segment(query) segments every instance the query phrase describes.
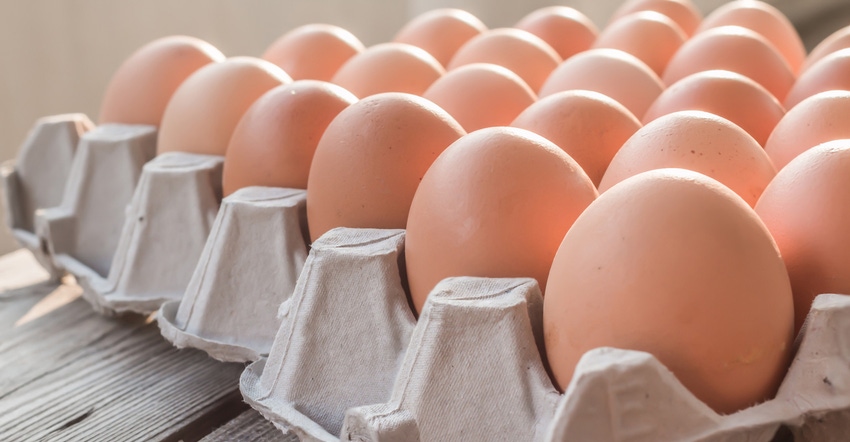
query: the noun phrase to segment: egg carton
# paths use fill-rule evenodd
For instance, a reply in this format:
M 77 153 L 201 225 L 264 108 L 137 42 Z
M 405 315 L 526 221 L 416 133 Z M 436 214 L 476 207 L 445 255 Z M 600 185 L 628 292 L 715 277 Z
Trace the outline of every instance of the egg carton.
M 246 401 L 282 430 L 293 433 L 303 441 L 338 440 L 346 408 L 388 400 L 395 377 L 416 324 L 400 275 L 402 264 L 404 230 L 353 229 L 338 228 L 330 231 L 314 242 L 291 298 L 281 305 L 281 324 L 268 355 L 249 365 L 240 378 L 240 388 Z
M 292 294 L 308 253 L 309 238 L 306 220 L 306 190 L 264 187 L 249 187 L 238 190 L 224 200 L 183 299 L 165 302 L 158 312 L 158 323 L 163 336 L 179 348 L 190 347 L 203 350 L 216 359 L 227 362 L 241 362 L 254 361 L 268 354 L 280 324 L 278 309 Z
M 103 124 L 82 135 L 71 165 L 61 202 L 58 206 L 39 210 L 35 213 L 34 226 L 36 235 L 46 251 L 54 267 L 72 273 L 80 279 L 90 274 L 97 275 L 107 273 L 118 243 L 127 205 L 133 194 L 143 165 L 155 155 L 157 130 L 154 126 L 137 125 Z
M 164 302 L 181 299 L 193 273 L 220 206 L 223 156 L 170 152 L 158 156 L 143 166 L 138 183 L 118 227 L 119 238 L 107 265 L 100 268 L 73 267 L 83 291 L 83 296 L 101 313 L 112 315 L 126 312 L 147 313 L 155 312 Z
M 546 373 L 542 347 L 542 297 L 535 281 L 521 278 L 450 278 L 441 282 L 430 295 L 417 323 L 403 289 L 403 230 L 335 229 L 315 242 L 292 297 L 282 305 L 283 319 L 269 355 L 246 367 L 239 382 L 244 399 L 279 428 L 305 441 L 324 440 L 375 441 L 414 440 L 516 440 L 555 441 L 576 440 L 649 441 L 678 440 L 727 441 L 770 441 L 783 434 L 802 440 L 846 440 L 850 423 L 850 296 L 828 294 L 817 297 L 799 339 L 797 354 L 775 398 L 731 415 L 720 416 L 692 395 L 655 357 L 644 352 L 599 347 L 582 356 L 565 394 L 558 394 Z
M 37 121 L 24 142 L 16 160 L 7 162 L 0 167 L 0 182 L 7 226 L 20 245 L 33 253 L 37 260 L 48 272 L 54 280 L 58 280 L 64 272 L 55 266 L 49 255 L 46 244 L 41 242 L 35 231 L 34 222 L 35 212 L 40 209 L 55 207 L 61 203 L 75 153 L 81 137 L 94 128 L 94 124 L 82 113 L 51 116 L 42 118 Z

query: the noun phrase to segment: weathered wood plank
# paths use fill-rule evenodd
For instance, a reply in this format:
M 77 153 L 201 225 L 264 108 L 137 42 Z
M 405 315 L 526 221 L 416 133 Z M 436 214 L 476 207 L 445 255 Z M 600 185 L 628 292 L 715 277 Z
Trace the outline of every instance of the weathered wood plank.
M 20 325 L 0 327 L 0 441 L 56 440 L 187 441 L 198 440 L 247 409 L 238 391 L 238 377 L 244 367 L 239 364 L 218 363 L 201 352 L 193 350 L 177 350 L 161 338 L 158 328 L 144 317 L 106 318 L 98 315 L 80 298 L 54 310 Z M 12 296 L 0 291 L 0 300 L 31 296 L 41 302 L 55 296 L 60 305 L 78 295 L 79 288 L 66 280 L 66 284 L 55 288 L 38 284 Z
M 293 435 L 286 435 L 261 416 L 259 413 L 253 410 L 249 410 L 244 412 L 237 417 L 204 438 L 203 437 L 202 442 L 298 442 L 297 436 Z

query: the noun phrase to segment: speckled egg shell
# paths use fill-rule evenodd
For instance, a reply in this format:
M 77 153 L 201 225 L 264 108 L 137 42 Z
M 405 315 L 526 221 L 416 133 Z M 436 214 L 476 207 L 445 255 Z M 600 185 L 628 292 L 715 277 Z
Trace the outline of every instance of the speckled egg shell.
M 772 398 L 785 375 L 794 342 L 792 294 L 788 276 L 777 247 L 759 217 L 743 200 L 717 181 L 695 172 L 666 168 L 637 175 L 604 192 L 575 222 L 555 255 L 544 298 L 543 325 L 546 354 L 557 385 L 563 392 L 569 384 L 576 365 L 583 354 L 596 347 L 611 347 L 649 352 L 656 357 L 699 399 L 720 414 L 729 414 Z
M 476 131 L 460 139 L 443 152 L 424 177 L 411 206 L 405 245 L 405 258 L 411 296 L 416 310 L 420 311 L 433 287 L 441 280 L 450 276 L 533 277 L 544 287 L 554 254 L 564 235 L 578 216 L 596 196 L 596 190 L 579 165 L 550 141 L 522 129 L 499 127 Z
M 527 31 L 539 37 L 550 45 L 560 56 L 564 60 L 580 52 L 589 49 L 596 39 L 599 32 L 597 26 L 585 15 L 573 8 L 565 6 L 550 6 L 535 10 L 520 20 L 514 27 Z
M 637 118 L 622 105 L 616 101 L 602 94 L 595 92 L 578 90 L 561 92 L 549 96 L 535 103 L 522 112 L 510 125 L 534 132 L 553 142 L 579 163 L 595 186 L 599 184 L 612 158 L 621 147 L 642 125 Z
M 667 64 L 676 52 L 688 38 L 682 29 L 670 18 L 660 13 L 652 11 L 644 11 L 634 13 L 614 22 L 601 32 L 594 44 L 593 48 L 605 48 L 618 49 L 633 55 L 648 65 L 658 76 L 662 75 Z
M 223 173 L 224 197 L 241 188 L 251 186 L 262 186 L 306 189 L 309 171 L 315 149 L 328 124 L 346 107 L 358 100 L 355 96 L 341 87 L 330 83 L 313 80 L 301 80 L 272 89 L 257 100 L 246 112 L 235 129 L 226 152 Z
M 670 86 L 661 94 L 647 111 L 642 120 L 645 125 L 659 117 L 673 112 L 685 110 L 699 110 L 712 113 L 729 120 L 744 129 L 763 146 L 777 123 L 785 115 L 785 110 L 776 98 L 762 86 L 749 78 L 731 71 L 711 70 L 696 73 L 684 78 Z
M 140 48 L 127 58 L 113 75 L 105 91 L 100 110 L 99 123 L 137 124 L 159 126 L 168 101 L 180 85 L 193 73 L 209 63 L 224 61 L 225 57 L 220 51 L 205 41 L 196 38 L 184 36 L 171 36 L 155 40 Z
M 234 129 L 242 116 L 255 100 L 274 87 L 291 82 L 290 77 L 279 67 L 267 61 L 250 57 L 233 57 L 222 62 L 208 65 L 200 69 L 183 82 L 173 95 L 165 110 L 158 135 L 158 153 L 178 151 L 214 155 L 224 155 Z
M 309 79 L 330 81 L 342 65 L 353 56 L 365 50 L 363 44 L 350 32 L 337 26 L 326 24 L 308 24 L 291 30 L 279 38 L 267 48 L 261 57 L 283 68 L 294 80 Z
M 446 112 L 428 100 L 414 95 L 399 93 L 384 93 L 368 97 L 346 108 L 328 125 L 315 151 L 307 184 L 307 214 L 311 239 L 315 240 L 334 227 L 390 228 L 404 229 L 413 196 L 425 172 L 442 151 L 465 133 L 459 124 Z
M 474 63 L 452 70 L 433 84 L 423 95 L 447 111 L 469 132 L 487 127 L 508 125 L 518 115 L 536 100 L 535 94 L 518 75 L 504 67 L 487 63 Z
M 345 88 L 361 99 L 375 94 L 389 92 L 399 92 L 420 95 L 435 81 L 445 73 L 445 69 L 434 57 L 424 50 L 415 46 L 401 43 L 383 43 L 371 47 L 348 60 L 333 77 L 332 82 Z

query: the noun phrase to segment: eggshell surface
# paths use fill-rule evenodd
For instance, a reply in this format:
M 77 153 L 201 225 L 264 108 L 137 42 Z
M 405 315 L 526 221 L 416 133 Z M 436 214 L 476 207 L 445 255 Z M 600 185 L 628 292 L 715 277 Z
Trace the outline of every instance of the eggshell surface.
M 796 157 L 812 147 L 832 140 L 850 138 L 850 107 L 850 91 L 827 91 L 812 96 L 804 100 L 788 111 L 784 117 L 778 122 L 765 145 L 765 150 L 772 160 L 777 170 L 781 169 Z
M 653 11 L 661 13 L 667 16 L 677 23 L 684 32 L 689 36 L 693 35 L 702 20 L 702 15 L 693 3 L 689 0 L 626 0 L 614 13 L 610 21 L 612 23 L 621 18 L 630 14 L 641 11 Z
M 763 86 L 782 102 L 795 80 L 795 76 L 790 66 L 768 40 L 754 31 L 738 26 L 723 26 L 701 32 L 686 42 L 669 62 L 662 78 L 665 84 L 670 85 L 687 76 L 697 72 L 716 69 L 733 71 L 749 77 Z
M 712 113 L 729 120 L 744 129 L 763 146 L 778 122 L 785 114 L 784 108 L 774 96 L 758 83 L 740 74 L 723 70 L 712 70 L 695 73 L 678 81 L 663 91 L 647 111 L 642 120 L 645 124 L 659 117 L 673 112 L 687 110 L 698 110 Z
M 776 172 L 768 156 L 757 142 L 741 128 L 726 120 L 713 114 L 699 111 L 683 111 L 670 114 L 657 119 L 640 129 L 626 142 L 613 158 L 599 186 L 599 192 L 605 192 L 621 181 L 645 171 L 667 168 L 680 168 L 699 172 L 719 181 L 734 191 L 752 207 Z
M 620 148 L 641 126 L 640 122 L 621 104 L 602 94 L 589 91 L 576 90 L 562 92 L 548 96 L 525 109 L 510 125 L 531 131 L 555 143 L 580 165 L 594 184 L 598 186 L 611 160 Z
M 487 31 L 471 39 L 459 49 L 446 68 L 450 71 L 461 66 L 473 63 L 492 63 L 506 67 L 518 75 L 535 91 L 539 90 L 545 80 L 561 61 L 560 55 L 544 41 L 533 34 L 522 30 L 510 28 L 501 28 Z
M 603 30 L 593 45 L 594 48 L 605 48 L 618 49 L 633 55 L 645 63 L 658 75 L 662 75 L 670 59 L 688 38 L 682 29 L 671 19 L 660 13 L 652 11 L 644 11 L 631 14 L 616 21 Z
M 822 58 L 836 51 L 850 47 L 850 25 L 836 31 L 820 42 L 808 55 L 801 69 L 802 73 Z
M 596 190 L 578 164 L 551 142 L 533 133 L 521 129 L 500 127 L 483 129 L 461 138 L 444 151 L 425 175 L 411 205 L 405 244 L 405 257 L 412 300 L 417 312 L 421 310 L 430 291 L 439 281 L 449 276 L 534 277 L 544 287 L 553 256 L 564 235 L 575 219 L 596 198 Z
M 487 26 L 472 14 L 464 10 L 449 8 L 442 8 L 429 11 L 419 15 L 406 24 L 396 35 L 393 40 L 395 42 L 411 44 L 427 51 L 445 67 L 460 47 L 472 38 L 487 30 Z
M 331 81 L 345 88 L 359 98 L 364 98 L 375 94 L 389 92 L 399 92 L 420 95 L 435 81 L 445 73 L 445 69 L 434 57 L 424 50 L 415 46 L 401 43 L 383 43 L 371 47 L 351 58 L 338 70 Z
M 703 20 L 697 32 L 723 26 L 741 26 L 752 30 L 765 37 L 779 52 L 795 73 L 799 70 L 806 56 L 806 51 L 802 41 L 794 26 L 786 16 L 773 6 L 763 1 L 749 0 L 745 1 L 733 1 L 722 5 L 716 9 Z
M 801 74 L 789 92 L 784 103 L 787 109 L 792 108 L 804 99 L 821 92 L 836 90 L 850 91 L 850 48 L 830 53 Z
M 580 89 L 598 92 L 608 96 L 621 103 L 637 117 L 641 118 L 652 103 L 665 88 L 657 74 L 643 62 L 630 54 L 614 49 L 592 49 L 576 55 L 560 64 L 551 74 L 539 92 L 539 99 L 563 91 Z
M 604 346 L 651 352 L 699 399 L 719 413 L 731 413 L 774 397 L 789 364 L 793 342 L 793 303 L 788 276 L 776 246 L 762 222 L 744 201 L 718 182 L 703 175 L 679 169 L 663 169 L 636 175 L 605 192 L 572 224 L 555 257 L 545 292 L 543 315 L 545 349 L 557 386 L 563 391 L 570 382 L 577 362 L 586 351 Z
M 454 69 L 438 80 L 424 93 L 423 97 L 432 101 L 447 111 L 469 132 L 487 127 L 508 125 L 518 115 L 536 100 L 535 94 L 519 76 L 504 67 L 487 63 L 475 63 Z
M 539 37 L 551 46 L 559 55 L 564 60 L 591 47 L 598 35 L 599 31 L 595 24 L 585 15 L 573 8 L 565 6 L 551 6 L 538 9 L 530 13 L 519 21 L 514 27 L 531 33 Z
M 138 49 L 126 59 L 113 75 L 105 91 L 100 110 L 99 123 L 137 124 L 159 126 L 169 100 L 180 85 L 193 73 L 207 64 L 222 61 L 226 58 L 219 50 L 203 40 L 186 36 L 171 36 L 155 40 Z
M 808 150 L 789 163 L 768 186 L 755 208 L 777 243 L 788 270 L 794 295 L 796 330 L 801 329 L 815 296 L 824 293 L 850 294 L 850 274 L 847 270 L 847 264 L 850 260 L 850 231 L 847 227 L 847 221 L 850 217 L 850 140 L 845 139 L 827 142 Z
M 334 227 L 393 228 L 405 228 L 412 198 L 425 172 L 441 152 L 465 133 L 459 124 L 446 112 L 428 100 L 414 95 L 398 93 L 386 93 L 371 96 L 351 105 L 338 114 L 327 127 L 315 151 L 307 183 L 307 215 L 310 234 L 313 241 Z
M 326 24 L 308 24 L 291 30 L 279 38 L 267 48 L 261 57 L 283 68 L 294 80 L 311 79 L 326 81 L 330 81 L 342 65 L 353 56 L 365 50 L 363 44 L 350 32 L 337 26 Z
M 211 64 L 200 69 L 187 79 L 174 93 L 165 110 L 158 135 L 158 153 L 178 151 L 214 155 L 224 155 L 234 129 L 242 116 L 255 100 L 269 90 L 279 85 L 291 82 L 291 78 L 279 67 L 267 61 L 251 57 L 232 57 L 220 63 Z
M 330 122 L 346 107 L 358 100 L 353 94 L 336 85 L 314 80 L 301 80 L 272 89 L 257 100 L 245 113 L 235 129 L 226 152 L 223 173 L 223 189 L 225 197 L 241 188 L 251 186 L 262 186 L 306 189 L 312 158 L 319 140 Z

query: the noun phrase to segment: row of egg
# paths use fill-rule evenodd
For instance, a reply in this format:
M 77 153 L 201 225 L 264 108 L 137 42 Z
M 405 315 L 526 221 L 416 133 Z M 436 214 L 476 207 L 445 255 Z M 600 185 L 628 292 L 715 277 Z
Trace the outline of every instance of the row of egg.
M 510 29 L 489 30 L 469 12 L 439 9 L 415 18 L 398 33 L 396 41 L 366 48 L 348 31 L 329 25 L 307 25 L 283 35 L 261 58 L 226 58 L 211 45 L 188 37 L 163 38 L 140 49 L 118 69 L 106 91 L 100 121 L 158 125 L 158 152 L 177 151 L 225 155 L 224 194 L 251 185 L 306 188 L 309 231 L 313 240 L 335 227 L 407 228 L 405 259 L 413 305 L 420 311 L 432 286 L 451 275 L 535 277 L 543 289 L 546 353 L 556 383 L 564 390 L 580 355 L 601 345 L 650 351 L 672 370 L 688 388 L 715 410 L 730 413 L 773 395 L 791 358 L 793 341 L 816 293 L 849 293 L 841 228 L 850 141 L 830 141 L 850 138 L 844 116 L 850 113 L 848 84 L 850 28 L 835 33 L 807 57 L 789 21 L 768 4 L 749 0 L 732 1 L 703 20 L 687 0 L 630 0 L 601 34 L 580 12 L 562 6 L 535 11 Z

